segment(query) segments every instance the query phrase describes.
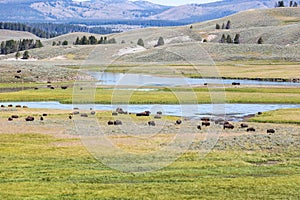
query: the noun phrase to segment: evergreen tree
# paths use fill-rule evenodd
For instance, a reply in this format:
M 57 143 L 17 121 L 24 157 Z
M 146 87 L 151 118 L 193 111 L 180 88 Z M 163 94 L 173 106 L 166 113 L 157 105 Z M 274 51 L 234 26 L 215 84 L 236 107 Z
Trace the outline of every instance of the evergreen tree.
M 66 40 L 65 39 L 62 43 L 63 47 L 64 46 L 68 45 L 68 41 Z
M 81 43 L 80 39 L 78 38 L 80 37 L 77 37 L 75 43 L 75 45 L 80 45 Z
M 231 27 L 231 23 L 229 19 L 226 25 L 226 29 L 230 29 Z
M 52 44 L 52 46 L 56 46 L 57 45 L 55 41 L 53 41 Z
M 221 28 L 219 24 L 216 24 L 216 29 L 220 29 Z
M 143 39 L 139 38 L 141 39 L 138 39 L 137 45 L 144 47 L 144 43 Z
M 163 37 L 160 37 L 156 45 L 157 46 L 155 47 L 164 45 L 164 41 Z
M 225 24 L 223 23 L 222 25 L 222 29 L 225 29 Z
M 27 51 L 26 50 L 23 54 L 22 60 L 23 59 L 29 59 L 30 55 L 29 57 L 29 52 Z
M 225 34 L 223 34 L 221 38 L 220 43 L 225 43 L 226 39 Z
M 15 55 L 16 60 L 21 56 L 19 51 L 17 51 Z
M 89 44 L 94 45 L 98 43 L 97 38 L 96 40 L 95 36 L 90 36 L 89 39 Z
M 286 7 L 284 5 L 284 1 L 278 1 L 278 7 Z
M 234 40 L 234 44 L 239 44 L 240 42 L 240 34 L 236 34 Z
M 297 2 L 294 2 L 294 3 L 293 7 L 297 7 L 298 6 Z
M 260 37 L 257 42 L 259 44 L 263 44 L 263 40 L 262 37 Z
M 233 43 L 232 39 L 230 35 L 228 35 L 226 39 L 226 42 L 229 43 Z
M 81 39 L 81 40 L 80 44 L 83 45 L 88 45 L 89 43 L 89 42 L 86 36 L 83 36 Z
M 293 5 L 293 1 L 290 1 L 290 5 L 288 6 L 292 7 Z
M 116 44 L 117 43 L 115 38 L 112 38 L 108 40 L 107 43 L 108 44 Z

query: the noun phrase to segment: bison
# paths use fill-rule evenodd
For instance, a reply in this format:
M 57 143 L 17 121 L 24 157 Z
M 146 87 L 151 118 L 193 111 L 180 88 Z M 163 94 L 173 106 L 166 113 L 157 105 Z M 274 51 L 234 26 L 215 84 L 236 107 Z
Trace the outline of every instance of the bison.
M 116 112 L 112 112 L 112 116 L 117 116 L 119 114 Z
M 177 120 L 176 120 L 175 124 L 178 125 L 179 125 L 183 122 L 179 119 Z
M 24 120 L 29 121 L 34 121 L 34 117 L 30 116 L 29 116 Z
M 5 106 L 6 105 L 1 105 L 1 108 L 4 108 Z
M 88 115 L 89 114 L 83 113 L 79 116 L 84 117 L 88 117 Z
M 20 117 L 17 115 L 12 115 L 11 118 L 16 119 Z
M 248 128 L 248 124 L 242 123 L 241 126 L 241 128 Z
M 19 105 L 14 106 L 17 108 L 21 108 L 23 106 Z
M 25 107 L 25 109 L 29 107 L 27 106 L 23 106 L 24 109 Z
M 71 120 L 72 119 L 72 115 L 69 115 L 69 119 Z
M 108 121 L 107 124 L 110 125 L 114 125 L 114 122 L 112 121 Z
M 77 115 L 81 113 L 79 111 L 75 111 L 74 110 L 73 115 Z
M 201 130 L 201 125 L 199 125 L 198 124 L 197 129 Z
M 8 120 L 9 121 L 13 121 L 13 118 L 9 117 Z
M 162 111 L 158 111 L 157 114 L 158 115 L 162 115 Z
M 122 122 L 120 120 L 116 120 L 115 122 L 114 120 L 114 125 L 122 125 Z
M 149 121 L 148 124 L 150 126 L 155 126 L 156 125 L 154 121 Z
M 95 111 L 90 111 L 92 112 L 89 114 L 94 115 L 97 113 Z
M 61 89 L 66 90 L 68 87 L 69 86 L 61 86 Z
M 203 121 L 202 124 L 202 126 L 210 126 L 211 125 L 209 121 Z
M 17 79 L 21 79 L 21 76 L 16 75 L 15 78 Z
M 17 70 L 17 73 L 21 73 L 23 71 L 21 70 Z
M 240 83 L 238 82 L 232 82 L 232 85 L 235 86 L 240 85 Z
M 275 130 L 273 129 L 269 129 L 268 128 L 267 133 L 275 133 Z
M 224 123 L 223 128 L 224 129 L 234 129 L 234 125 L 229 123 Z
M 210 118 L 206 117 L 202 117 L 201 120 L 202 121 L 206 122 L 210 121 Z
M 251 127 L 249 129 L 248 127 L 246 131 L 249 132 L 255 132 L 256 131 L 255 128 Z
M 43 121 L 44 119 L 42 115 L 40 118 L 40 121 Z
M 41 115 L 45 117 L 49 115 L 45 113 L 43 113 L 43 114 Z

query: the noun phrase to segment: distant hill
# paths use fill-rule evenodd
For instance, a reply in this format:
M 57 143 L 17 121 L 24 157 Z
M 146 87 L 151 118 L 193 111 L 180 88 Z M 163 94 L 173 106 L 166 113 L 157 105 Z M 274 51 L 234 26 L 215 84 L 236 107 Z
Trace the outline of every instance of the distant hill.
M 188 23 L 203 21 L 219 18 L 245 10 L 252 9 L 272 8 L 275 4 L 275 0 L 263 0 L 259 1 L 241 0 L 225 0 L 213 3 L 203 4 L 192 4 L 173 7 L 169 6 L 164 6 L 155 4 L 145 1 L 111 0 L 92 0 L 84 2 L 78 2 L 71 0 L 28 0 L 20 1 L 2 0 L 0 3 L 0 21 L 23 21 L 32 22 L 36 21 L 40 22 L 49 21 L 75 21 L 98 20 L 167 20 L 178 21 Z

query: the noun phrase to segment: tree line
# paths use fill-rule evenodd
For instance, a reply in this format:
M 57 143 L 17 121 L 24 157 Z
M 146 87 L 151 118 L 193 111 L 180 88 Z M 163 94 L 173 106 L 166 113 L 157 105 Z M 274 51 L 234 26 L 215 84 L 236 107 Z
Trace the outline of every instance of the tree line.
M 1 54 L 7 54 L 14 53 L 20 51 L 43 47 L 43 45 L 41 41 L 39 40 L 34 41 L 33 39 L 25 39 L 17 41 L 13 40 L 2 41 L 0 47 L 1 45 L 1 50 L 0 48 Z
M 275 3 L 275 8 L 280 7 L 286 7 L 284 3 L 284 1 L 279 1 Z M 298 7 L 298 3 L 295 1 L 290 1 L 289 3 L 289 7 Z
M 88 45 L 105 44 L 113 44 L 117 43 L 115 39 L 116 38 L 112 38 L 108 39 L 107 37 L 102 37 L 98 40 L 95 36 L 91 36 L 87 37 L 88 36 L 84 36 L 80 38 L 78 36 L 76 40 L 74 43 L 74 45 Z
M 25 24 L 20 23 L 4 22 L 0 22 L 0 29 L 3 29 L 17 31 L 26 31 L 31 33 L 39 37 L 44 38 L 51 38 L 57 36 L 56 34 L 46 32 L 41 29 L 34 27 L 29 26 Z

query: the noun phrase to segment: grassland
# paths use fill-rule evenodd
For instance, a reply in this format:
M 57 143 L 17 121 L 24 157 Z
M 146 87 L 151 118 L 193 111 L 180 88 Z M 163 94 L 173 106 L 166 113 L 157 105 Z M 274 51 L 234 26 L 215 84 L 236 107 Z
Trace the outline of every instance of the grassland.
M 272 123 L 289 123 L 300 124 L 300 109 L 283 109 L 281 110 L 277 110 L 263 113 L 261 116 L 256 116 L 256 117 L 251 119 L 251 121 L 255 122 Z
M 298 199 L 299 195 L 300 174 L 299 163 L 299 127 L 292 125 L 276 125 L 252 123 L 251 126 L 264 128 L 275 126 L 277 134 L 266 134 L 261 131 L 249 134 L 239 129 L 223 132 L 213 150 L 203 158 L 199 157 L 199 144 L 205 142 L 204 137 L 206 130 L 198 132 L 195 141 L 189 150 L 172 164 L 158 171 L 146 173 L 124 173 L 111 169 L 95 159 L 83 145 L 75 132 L 74 124 L 67 118 L 68 112 L 49 110 L 28 109 L 0 112 L 0 118 L 1 129 L 0 134 L 0 150 L 1 154 L 0 169 L 0 199 L 251 199 Z M 7 122 L 6 118 L 8 114 L 19 113 L 23 116 L 30 114 L 37 115 L 44 112 L 50 115 L 42 122 L 27 123 L 23 118 L 12 122 Z M 98 112 L 97 117 L 101 123 L 112 117 L 106 112 Z M 118 137 L 120 128 L 104 128 L 110 130 L 112 139 Z M 172 135 L 172 130 L 177 130 L 173 125 L 165 135 Z M 131 140 L 132 136 L 119 135 L 121 138 Z
M 190 103 L 195 103 L 195 99 L 193 99 L 193 95 L 196 95 L 198 103 L 211 103 L 211 95 L 218 97 L 227 96 L 222 99 L 228 103 L 283 103 L 295 104 L 300 103 L 300 88 L 234 88 L 218 89 L 210 89 L 202 87 L 202 88 L 189 89 L 185 88 L 157 88 L 157 90 L 151 91 L 118 90 L 99 88 L 93 91 L 89 91 L 82 99 L 81 97 L 82 103 L 95 103 L 110 104 L 112 100 L 116 103 L 147 104 L 167 104 Z M 76 95 L 81 95 L 78 91 L 74 93 L 72 88 L 68 88 L 66 91 L 59 88 L 52 90 L 48 88 L 42 88 L 38 90 L 26 90 L 15 92 L 11 92 L 1 93 L 0 100 L 2 102 L 13 102 L 36 101 L 58 101 L 62 103 L 72 103 L 74 99 L 76 102 Z M 178 97 L 185 97 L 181 102 Z M 95 97 L 92 93 L 95 92 Z M 82 94 L 84 94 L 83 90 Z

